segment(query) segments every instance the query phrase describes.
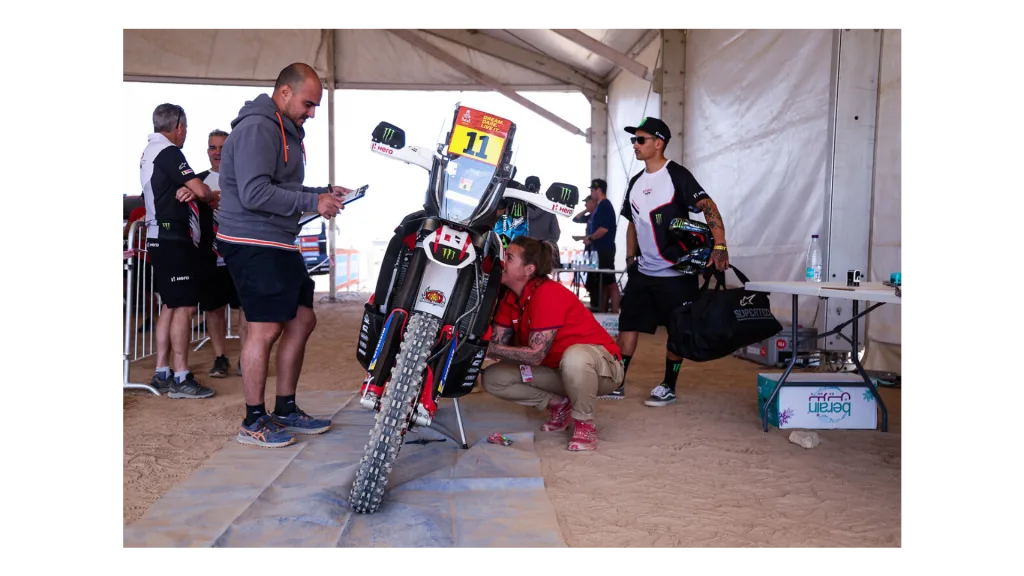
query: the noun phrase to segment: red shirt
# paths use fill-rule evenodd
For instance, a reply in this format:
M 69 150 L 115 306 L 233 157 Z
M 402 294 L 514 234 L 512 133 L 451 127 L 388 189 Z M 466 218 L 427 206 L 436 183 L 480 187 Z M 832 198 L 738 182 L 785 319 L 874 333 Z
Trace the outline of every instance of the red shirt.
M 551 330 L 557 330 L 554 341 L 547 355 L 541 364 L 557 370 L 565 350 L 575 344 L 601 345 L 617 358 L 621 358 L 620 350 L 610 335 L 597 321 L 593 315 L 571 291 L 562 284 L 544 278 L 541 282 L 532 281 L 525 287 L 520 299 L 510 290 L 499 304 L 494 321 L 495 325 L 514 329 L 521 347 L 528 343 L 531 332 Z

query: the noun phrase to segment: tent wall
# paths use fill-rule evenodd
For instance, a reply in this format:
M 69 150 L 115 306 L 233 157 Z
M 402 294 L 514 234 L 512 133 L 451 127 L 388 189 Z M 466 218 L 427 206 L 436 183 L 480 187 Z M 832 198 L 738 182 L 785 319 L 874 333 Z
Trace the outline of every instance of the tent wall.
M 901 32 L 897 30 L 885 30 L 882 38 L 875 143 L 873 206 L 869 262 L 870 280 L 875 281 L 887 280 L 891 272 L 901 271 Z M 899 372 L 901 360 L 901 306 L 885 305 L 870 314 L 868 318 L 868 350 L 865 359 L 866 367 Z
M 752 279 L 801 281 L 810 234 L 822 234 L 829 149 L 828 133 L 831 62 L 834 30 L 690 30 L 687 35 L 684 110 L 683 162 L 718 203 L 726 224 L 732 262 Z M 870 281 L 881 281 L 900 268 L 900 80 L 899 31 L 884 32 L 879 83 L 871 221 L 863 223 L 866 230 L 870 225 Z M 865 361 L 869 368 L 899 370 L 900 307 L 886 305 L 869 316 L 867 346 L 872 349 Z M 800 323 L 824 329 L 818 301 L 804 297 L 800 301 Z M 784 324 L 790 317 L 791 298 L 777 295 L 772 298 L 773 310 Z
M 830 64 L 832 43 L 832 30 L 690 30 L 687 39 L 686 85 L 684 108 L 683 162 L 718 204 L 725 222 L 731 262 L 753 280 L 801 280 L 804 276 L 804 259 L 811 234 L 821 232 L 824 197 Z M 772 297 L 773 310 L 784 324 L 789 324 L 791 301 L 787 296 Z M 816 315 L 817 301 L 806 298 L 800 300 L 800 323 L 811 326 Z
M 646 116 L 660 116 L 660 97 L 653 90 L 652 83 L 624 71 L 618 75 L 609 87 L 608 104 L 608 125 L 607 168 L 608 198 L 616 210 L 620 210 L 630 177 L 644 166 L 634 156 L 629 134 L 624 131 L 625 126 L 634 126 Z M 616 235 L 616 268 L 621 269 L 625 268 L 627 220 L 619 218 Z M 653 70 L 659 57 L 661 45 L 660 38 L 656 38 L 634 59 Z

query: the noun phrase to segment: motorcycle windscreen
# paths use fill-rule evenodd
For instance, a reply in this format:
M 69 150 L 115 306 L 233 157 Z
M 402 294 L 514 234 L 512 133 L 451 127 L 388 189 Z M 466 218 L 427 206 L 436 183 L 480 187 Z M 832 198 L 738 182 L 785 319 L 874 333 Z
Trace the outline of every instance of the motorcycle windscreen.
M 466 107 L 459 107 L 448 143 L 448 160 L 443 177 L 443 187 L 440 202 L 440 216 L 450 221 L 465 224 L 469 223 L 478 206 L 491 203 L 495 198 L 488 197 L 497 194 L 497 187 L 492 188 L 489 196 L 488 189 L 509 142 L 508 133 L 512 124 L 509 120 Z

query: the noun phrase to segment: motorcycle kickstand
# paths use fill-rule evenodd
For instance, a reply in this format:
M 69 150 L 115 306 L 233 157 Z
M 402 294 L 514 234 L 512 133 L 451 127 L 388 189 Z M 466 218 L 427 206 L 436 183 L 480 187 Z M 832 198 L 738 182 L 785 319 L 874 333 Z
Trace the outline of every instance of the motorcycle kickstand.
M 427 427 L 434 430 L 455 442 L 460 444 L 463 450 L 468 450 L 468 445 L 466 439 L 460 410 L 457 399 L 452 399 L 454 404 L 461 441 L 454 436 L 447 428 L 435 420 Z

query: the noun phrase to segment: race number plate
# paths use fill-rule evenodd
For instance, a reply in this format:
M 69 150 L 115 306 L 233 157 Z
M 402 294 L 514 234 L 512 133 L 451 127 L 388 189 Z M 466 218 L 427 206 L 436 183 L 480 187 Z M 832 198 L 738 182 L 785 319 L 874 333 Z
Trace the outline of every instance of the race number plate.
M 449 143 L 449 153 L 479 160 L 496 167 L 500 160 L 505 146 L 505 142 L 511 121 L 476 110 L 460 106 Z

